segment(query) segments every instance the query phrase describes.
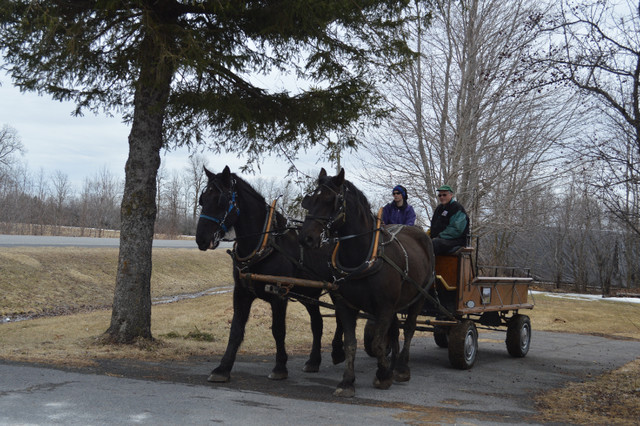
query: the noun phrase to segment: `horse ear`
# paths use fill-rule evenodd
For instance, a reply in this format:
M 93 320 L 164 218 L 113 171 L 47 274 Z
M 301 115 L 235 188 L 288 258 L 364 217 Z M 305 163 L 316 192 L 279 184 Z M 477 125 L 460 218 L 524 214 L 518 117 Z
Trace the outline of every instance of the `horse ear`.
M 231 185 L 231 174 L 229 166 L 225 166 L 224 170 L 222 171 L 221 176 L 222 181 L 225 186 L 230 187 Z
M 204 171 L 206 175 L 209 179 L 212 179 L 214 175 L 214 173 L 210 172 L 207 168 L 203 166 Z
M 337 187 L 341 186 L 344 182 L 345 179 L 344 178 L 345 173 L 344 168 L 341 168 L 341 169 L 338 175 L 334 177 L 334 183 Z
M 325 169 L 323 168 L 321 168 L 321 170 L 319 174 L 318 179 L 319 179 L 323 178 L 327 176 L 327 173 Z

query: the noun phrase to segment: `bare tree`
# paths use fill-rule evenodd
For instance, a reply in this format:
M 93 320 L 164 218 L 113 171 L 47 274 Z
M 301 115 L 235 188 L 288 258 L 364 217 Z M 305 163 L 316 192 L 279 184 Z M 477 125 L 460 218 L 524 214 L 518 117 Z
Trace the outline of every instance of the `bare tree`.
M 159 216 L 156 223 L 157 230 L 173 237 L 177 236 L 180 231 L 180 218 L 184 216 L 186 210 L 182 204 L 182 183 L 178 173 L 173 172 L 170 179 L 165 182 L 161 187 L 160 184 L 158 194 L 162 193 L 162 204 L 158 204 L 162 216 Z
M 11 166 L 15 160 L 15 154 L 24 154 L 24 147 L 15 129 L 7 125 L 3 125 L 0 131 L 0 169 Z
M 601 189 L 600 195 L 609 211 L 625 224 L 637 237 L 640 233 L 640 103 L 640 5 L 637 1 L 625 0 L 614 2 L 587 0 L 579 2 L 564 0 L 558 4 L 557 14 L 541 24 L 550 34 L 550 47 L 548 55 L 539 59 L 553 65 L 550 83 L 569 83 L 585 97 L 585 102 L 593 101 L 598 109 L 598 121 L 587 128 L 587 136 L 575 147 L 580 159 L 603 171 L 592 184 Z
M 16 155 L 24 155 L 24 147 L 15 129 L 7 125 L 3 125 L 0 131 L 0 188 L 10 186 L 11 182 L 12 167 L 15 165 L 16 159 Z
M 50 178 L 53 192 L 53 225 L 58 227 L 64 224 L 68 224 L 67 218 L 64 217 L 65 204 L 69 201 L 68 199 L 72 192 L 69 180 L 68 175 L 57 169 Z
M 120 211 L 118 207 L 118 202 L 122 193 L 122 185 L 114 175 L 104 166 L 93 178 L 86 178 L 84 182 L 83 189 L 80 196 L 81 213 L 80 225 L 83 229 L 84 235 L 84 228 L 89 228 L 89 235 L 102 236 L 105 229 L 119 229 L 120 225 Z
M 199 197 L 206 184 L 206 177 L 204 173 L 204 167 L 206 166 L 206 162 L 204 156 L 200 154 L 194 154 L 189 157 L 189 164 L 186 171 L 185 181 L 187 182 L 188 190 L 187 194 L 192 198 L 190 202 L 192 218 L 195 223 L 197 217 L 199 205 L 198 203 Z
M 161 163 L 158 169 L 156 177 L 156 188 L 157 188 L 155 205 L 156 203 L 156 219 L 164 214 L 163 209 L 163 203 L 164 193 L 163 189 L 166 183 L 167 177 L 167 169 L 165 164 Z M 154 225 L 154 233 L 155 231 L 155 223 Z
M 413 30 L 413 45 L 421 57 L 388 88 L 388 100 L 396 109 L 394 119 L 367 149 L 366 164 L 381 177 L 372 180 L 387 188 L 396 183 L 404 183 L 414 196 L 413 200 L 429 217 L 435 206 L 435 188 L 444 183 L 453 185 L 458 199 L 471 215 L 474 234 L 502 233 L 494 237 L 507 247 L 511 238 L 508 230 L 522 226 L 524 219 L 536 220 L 527 212 L 528 200 L 537 199 L 542 189 L 567 169 L 560 169 L 556 145 L 572 135 L 575 110 L 570 92 L 561 90 L 540 90 L 536 82 L 545 75 L 542 69 L 530 66 L 526 58 L 541 46 L 543 40 L 536 23 L 546 11 L 544 3 L 528 0 L 507 2 L 496 0 L 472 0 L 466 1 L 440 0 L 428 28 L 418 24 Z M 417 1 L 413 11 L 423 19 L 427 13 Z

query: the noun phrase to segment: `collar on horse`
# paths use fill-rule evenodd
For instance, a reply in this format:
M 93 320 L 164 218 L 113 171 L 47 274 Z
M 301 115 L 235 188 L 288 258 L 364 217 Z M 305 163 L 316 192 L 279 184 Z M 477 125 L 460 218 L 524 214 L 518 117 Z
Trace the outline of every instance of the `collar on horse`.
M 351 278 L 360 278 L 374 273 L 381 267 L 382 263 L 377 261 L 378 259 L 378 251 L 381 246 L 380 241 L 380 234 L 382 231 L 381 225 L 382 221 L 382 208 L 380 208 L 377 215 L 373 231 L 374 235 L 368 254 L 368 259 L 360 265 L 354 268 L 350 268 L 340 265 L 338 255 L 340 240 L 338 240 L 331 256 L 331 267 L 342 276 L 348 276 Z M 346 238 L 353 237 L 354 236 L 350 236 Z
M 243 257 L 240 257 L 237 252 L 237 240 L 234 245 L 232 255 L 234 261 L 241 264 L 241 270 L 262 260 L 272 253 L 274 248 L 273 244 L 268 244 L 272 239 L 272 230 L 271 232 L 277 199 L 275 199 L 269 207 L 269 213 L 266 218 L 262 233 L 262 237 L 255 249 L 247 256 Z

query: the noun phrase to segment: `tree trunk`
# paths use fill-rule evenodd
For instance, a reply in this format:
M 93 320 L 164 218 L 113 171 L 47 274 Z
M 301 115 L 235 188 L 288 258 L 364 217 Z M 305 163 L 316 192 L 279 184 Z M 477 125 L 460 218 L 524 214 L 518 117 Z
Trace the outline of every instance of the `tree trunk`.
M 129 155 L 125 169 L 125 188 L 121 208 L 121 227 L 119 256 L 111 323 L 106 333 L 108 340 L 119 343 L 130 343 L 139 338 L 151 339 L 151 307 L 150 284 L 152 268 L 152 246 L 155 220 L 157 211 L 156 200 L 157 185 L 156 179 L 160 163 L 160 153 L 163 143 L 163 120 L 173 72 L 170 64 L 162 57 L 162 42 L 156 33 L 155 37 L 147 35 L 144 42 L 147 48 L 142 53 L 140 80 L 137 85 L 134 101 L 134 116 L 129 141 Z

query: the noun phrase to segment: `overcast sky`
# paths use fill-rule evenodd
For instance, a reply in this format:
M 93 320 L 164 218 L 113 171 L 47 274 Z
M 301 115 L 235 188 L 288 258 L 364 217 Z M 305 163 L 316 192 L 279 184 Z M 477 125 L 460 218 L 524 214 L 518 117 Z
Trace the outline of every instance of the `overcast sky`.
M 84 179 L 95 177 L 104 167 L 116 176 L 124 178 L 124 168 L 128 153 L 128 142 L 129 127 L 123 124 L 120 118 L 110 118 L 103 115 L 96 116 L 88 112 L 83 118 L 70 115 L 74 108 L 73 103 L 53 101 L 49 96 L 39 96 L 33 93 L 22 93 L 12 85 L 8 76 L 3 73 L 0 77 L 0 125 L 9 125 L 15 129 L 27 151 L 23 159 L 32 173 L 38 173 L 42 169 L 47 177 L 59 170 L 66 174 L 76 190 L 80 190 Z M 162 161 L 167 170 L 182 172 L 187 165 L 189 152 L 186 148 L 171 152 L 162 151 Z M 233 172 L 239 172 L 238 167 L 245 162 L 230 154 L 217 157 L 213 154 L 205 152 L 205 156 L 213 171 L 219 172 L 227 164 L 231 167 Z M 282 160 L 270 159 L 262 165 L 260 176 L 267 178 L 283 178 L 290 165 Z M 295 164 L 304 172 L 325 167 L 331 174 L 332 166 L 327 163 L 316 163 L 314 155 L 310 155 Z

